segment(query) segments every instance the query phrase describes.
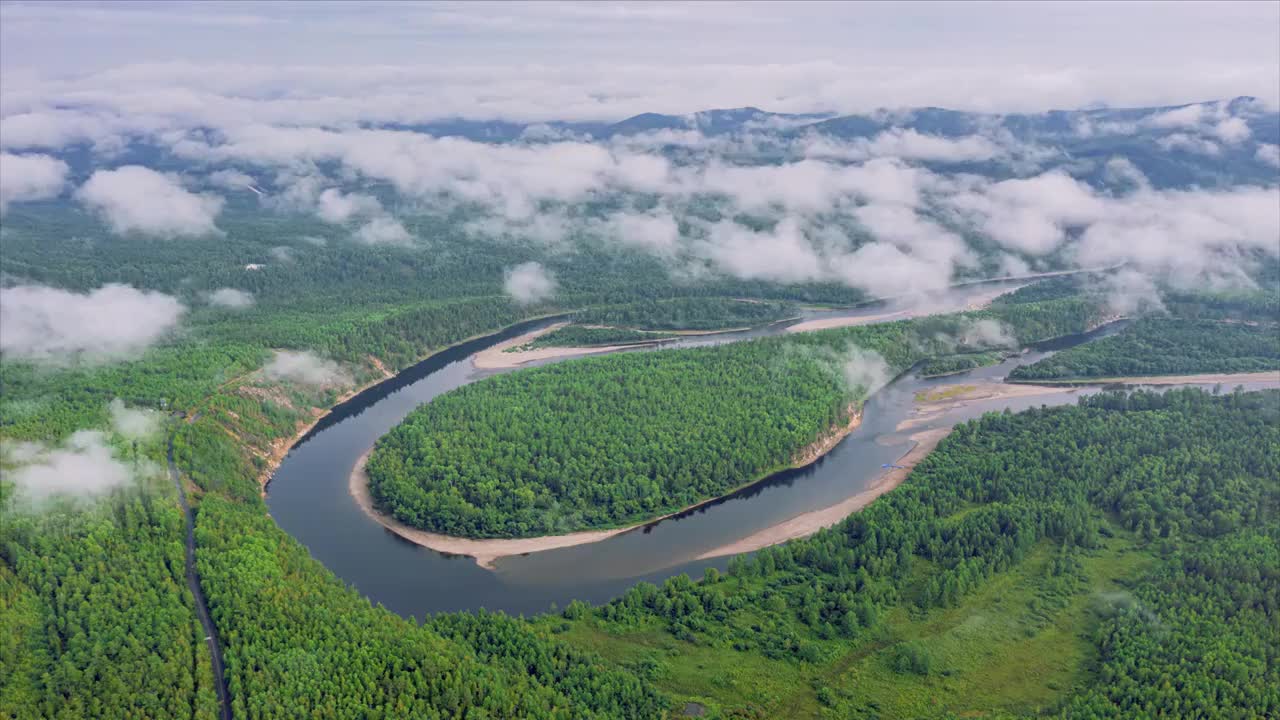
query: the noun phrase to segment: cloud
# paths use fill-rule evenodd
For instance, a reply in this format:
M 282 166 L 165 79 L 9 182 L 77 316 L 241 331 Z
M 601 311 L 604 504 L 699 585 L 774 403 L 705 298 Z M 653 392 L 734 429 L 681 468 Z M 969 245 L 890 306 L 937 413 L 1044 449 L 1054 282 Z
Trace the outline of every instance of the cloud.
M 246 190 L 250 186 L 254 186 L 257 182 L 255 178 L 248 174 L 234 169 L 222 169 L 209 174 L 207 180 L 211 185 L 228 190 Z
M 1248 139 L 1252 133 L 1250 127 L 1244 119 L 1237 117 L 1231 117 L 1217 123 L 1211 131 L 1214 135 L 1227 144 L 1238 144 Z
M 1280 168 L 1280 145 L 1260 143 L 1254 156 L 1260 161 L 1278 168 Z
M 854 160 L 860 160 L 875 157 L 895 157 L 905 159 L 956 163 L 991 160 L 1008 154 L 1007 150 L 986 137 L 975 135 L 951 138 L 921 133 L 912 129 L 892 128 L 878 134 L 872 139 L 860 138 L 845 143 L 816 135 L 808 140 L 804 149 L 805 154 L 811 157 L 830 157 Z
M 109 411 L 113 428 L 118 435 L 130 440 L 141 440 L 155 436 L 158 432 L 163 422 L 163 414 L 154 410 L 143 408 L 128 408 L 120 398 L 115 398 L 109 405 Z
M 599 225 L 599 231 L 611 239 L 615 239 L 622 245 L 644 249 L 658 256 L 670 257 L 678 250 L 680 235 L 679 225 L 669 210 L 656 210 L 645 213 L 634 213 L 626 212 L 613 215 L 605 222 Z
M 335 224 L 344 224 L 356 216 L 378 214 L 382 212 L 382 204 L 374 197 L 366 194 L 354 193 L 347 194 L 335 188 L 327 188 L 318 197 L 317 215 L 324 221 Z
M 800 222 L 794 218 L 787 218 L 777 224 L 772 230 L 758 231 L 749 229 L 730 221 L 723 221 L 713 225 L 704 240 L 698 241 L 693 248 L 698 255 L 712 262 L 717 269 L 739 278 L 769 280 L 786 283 L 801 283 L 821 278 L 825 273 L 825 264 L 818 251 L 804 234 Z
M 527 262 L 518 265 L 506 271 L 504 282 L 504 292 L 521 305 L 527 305 L 547 300 L 554 296 L 557 284 L 554 277 L 538 262 Z
M 1180 150 L 1191 153 L 1217 157 L 1221 152 L 1221 147 L 1213 141 L 1184 133 L 1176 133 L 1157 140 L 1157 146 L 1166 151 Z
M 84 294 L 44 286 L 28 285 L 0 289 L 0 351 L 10 358 L 57 363 L 73 361 L 100 362 L 134 356 L 157 342 L 176 327 L 186 308 L 174 297 L 157 292 L 141 291 L 125 285 L 110 284 Z
M 1097 288 L 1104 296 L 1109 312 L 1117 315 L 1128 316 L 1164 311 L 1164 307 L 1159 290 L 1152 278 L 1145 274 L 1133 269 L 1126 268 L 1107 275 Z
M 127 464 L 117 457 L 104 432 L 92 430 L 82 430 L 74 433 L 58 447 L 29 442 L 0 444 L 0 458 L 11 467 L 3 474 L 17 486 L 17 494 L 21 501 L 38 504 L 55 496 L 83 497 L 99 495 L 132 482 L 136 474 L 142 470 L 155 471 L 148 465 Z
M 1018 342 L 1011 328 L 1000 321 L 988 318 L 970 321 L 962 327 L 957 339 L 962 347 L 979 349 L 998 348 L 1008 348 L 1017 346 Z
M 65 186 L 69 168 L 65 162 L 46 155 L 18 155 L 7 153 L 0 153 L 0 213 L 4 212 L 10 203 L 49 199 L 57 197 Z
M 855 388 L 861 388 L 861 394 L 866 397 L 888 384 L 893 376 L 884 358 L 874 351 L 868 351 L 853 347 L 846 353 L 842 368 L 842 374 L 847 386 L 851 391 Z
M 111 170 L 97 170 L 75 194 L 83 204 L 101 214 L 115 233 L 122 234 L 133 232 L 164 237 L 193 237 L 220 233 L 213 221 L 222 208 L 223 200 L 215 195 L 190 193 L 173 179 L 142 166 L 133 165 Z
M 243 309 L 252 306 L 255 302 L 254 297 L 251 293 L 234 288 L 224 287 L 206 294 L 206 299 L 210 305 L 235 309 Z
M 262 370 L 263 375 L 269 379 L 315 386 L 337 386 L 348 385 L 353 382 L 349 373 L 334 361 L 322 358 L 308 351 L 291 351 L 277 350 L 272 359 Z
M 356 240 L 369 245 L 384 244 L 393 244 L 402 245 L 412 242 L 412 237 L 400 221 L 390 216 L 381 216 L 373 218 L 359 227 L 353 236 Z

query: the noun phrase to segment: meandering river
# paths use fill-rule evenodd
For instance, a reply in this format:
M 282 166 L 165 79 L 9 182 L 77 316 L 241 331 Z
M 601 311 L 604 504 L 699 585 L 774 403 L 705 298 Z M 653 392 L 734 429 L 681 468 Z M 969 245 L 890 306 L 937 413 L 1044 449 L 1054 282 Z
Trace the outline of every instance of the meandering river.
M 780 473 L 748 489 L 692 511 L 596 543 L 499 559 L 493 571 L 479 567 L 471 558 L 445 555 L 405 541 L 364 514 L 348 492 L 348 477 L 358 458 L 418 405 L 448 391 L 495 373 L 475 369 L 470 356 L 492 345 L 554 321 L 532 321 L 446 350 L 341 405 L 295 445 L 268 485 L 267 501 L 274 521 L 308 547 L 314 557 L 375 602 L 405 616 L 483 608 L 530 615 L 579 599 L 595 603 L 609 600 L 640 580 L 657 582 L 683 571 L 698 577 L 706 567 L 724 568 L 728 558 L 694 560 L 700 555 L 804 513 L 829 507 L 865 489 L 912 446 L 910 439 L 895 428 L 912 414 L 915 392 L 942 384 L 998 379 L 1018 364 L 1033 362 L 1056 350 L 1091 338 L 1083 336 L 1056 341 L 994 366 L 940 379 L 922 379 L 909 372 L 867 400 L 861 426 L 813 466 Z M 945 427 L 992 410 L 1074 402 L 1079 394 L 1097 391 L 1086 389 L 1047 397 L 1005 398 L 948 409 L 928 417 L 912 430 Z M 682 339 L 668 348 L 731 342 L 785 332 L 787 323 L 749 331 Z M 843 311 L 843 315 L 872 317 L 884 313 L 884 308 Z

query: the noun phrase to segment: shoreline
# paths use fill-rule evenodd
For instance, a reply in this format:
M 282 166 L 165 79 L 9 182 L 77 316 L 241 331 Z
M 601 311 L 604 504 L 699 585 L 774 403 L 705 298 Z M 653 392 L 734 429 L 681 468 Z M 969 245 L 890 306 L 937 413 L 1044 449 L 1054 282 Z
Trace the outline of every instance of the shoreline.
M 794 324 L 785 329 L 789 333 L 795 333 L 856 326 L 901 320 L 907 320 L 922 316 L 934 314 L 927 304 L 919 307 L 909 307 L 876 315 L 853 317 L 839 317 L 810 320 Z M 994 288 L 990 291 L 973 296 L 964 307 L 950 312 L 973 312 L 987 308 L 1000 296 L 1013 292 L 1025 286 L 1025 285 L 1004 285 Z M 921 313 L 921 307 L 927 312 Z
M 1280 369 L 1248 373 L 1213 373 L 1146 376 L 1119 376 L 1115 377 L 1036 379 L 1032 380 L 1008 379 L 1006 383 L 1020 385 L 1049 385 L 1061 387 L 1071 387 L 1101 385 L 1160 385 L 1183 384 L 1225 384 L 1235 382 L 1257 382 L 1280 381 Z
M 480 567 L 494 572 L 496 561 L 502 558 L 594 543 L 671 518 L 720 500 L 766 480 L 779 472 L 807 467 L 820 460 L 861 424 L 862 412 L 853 411 L 846 425 L 831 429 L 797 453 L 798 458 L 788 466 L 770 471 L 758 478 L 720 495 L 702 500 L 672 512 L 619 528 L 578 531 L 564 534 L 523 538 L 466 538 L 435 533 L 410 526 L 378 510 L 371 495 L 365 466 L 374 448 L 369 448 L 357 460 L 348 477 L 348 492 L 365 515 L 403 539 L 438 552 L 472 557 Z
M 382 377 L 373 379 L 340 395 L 335 402 L 326 408 L 313 408 L 319 411 L 314 417 L 291 436 L 278 438 L 272 441 L 269 446 L 271 450 L 266 455 L 267 465 L 255 478 L 260 487 L 260 494 L 265 500 L 271 479 L 295 444 L 303 438 L 325 418 L 334 412 L 342 405 L 360 394 L 394 378 L 416 365 L 448 350 L 496 333 L 504 332 L 506 327 L 493 331 L 476 334 L 442 347 L 434 349 L 409 363 L 406 367 L 396 371 L 387 368 L 381 360 L 372 354 L 367 356 L 374 368 L 382 373 Z M 554 316 L 555 315 L 541 315 L 518 321 L 517 323 L 532 322 Z
M 271 479 L 295 444 L 300 440 L 338 407 L 359 394 L 379 384 L 395 377 L 397 373 L 390 370 L 375 356 L 369 355 L 372 365 L 381 373 L 381 377 L 375 378 L 344 393 L 328 408 L 317 414 L 290 437 L 277 439 L 271 442 L 270 451 L 266 456 L 267 465 L 255 479 L 260 488 L 260 495 L 264 500 L 267 495 L 267 489 Z
M 894 463 L 912 467 L 891 469 L 880 474 L 862 491 L 831 506 L 799 514 L 740 539 L 700 554 L 694 560 L 701 560 L 745 553 L 812 535 L 820 530 L 833 526 L 851 514 L 864 508 L 877 498 L 899 486 L 910 474 L 914 466 L 954 430 L 955 423 L 944 427 L 916 430 L 910 437 L 916 444 Z M 925 396 L 916 399 L 909 417 L 898 424 L 895 431 L 909 431 L 949 411 L 969 405 L 992 401 L 1041 396 L 1072 394 L 1080 389 L 1079 385 L 1099 386 L 1107 383 L 1101 380 L 1092 380 L 1087 383 L 1068 384 L 992 382 L 938 386 Z M 1117 379 L 1129 383 L 1178 385 L 1214 382 L 1271 382 L 1280 385 L 1280 371 L 1257 373 L 1188 375 Z
M 894 462 L 908 467 L 890 469 L 882 473 L 867 487 L 849 498 L 828 507 L 803 513 L 735 541 L 701 553 L 693 559 L 702 560 L 757 551 L 763 548 L 810 536 L 821 530 L 834 526 L 855 512 L 862 510 L 881 496 L 898 487 L 910 474 L 915 465 L 932 451 L 942 439 L 951 433 L 952 427 L 919 431 L 912 435 L 913 446 Z
M 516 347 L 528 343 L 541 336 L 569 325 L 569 322 L 560 322 L 540 329 L 531 331 L 492 346 L 474 354 L 471 359 L 472 366 L 479 370 L 496 370 L 516 368 L 533 361 L 600 354 L 656 345 L 666 340 L 643 341 L 624 344 L 601 346 L 553 347 L 540 348 L 519 352 L 505 352 L 509 348 Z

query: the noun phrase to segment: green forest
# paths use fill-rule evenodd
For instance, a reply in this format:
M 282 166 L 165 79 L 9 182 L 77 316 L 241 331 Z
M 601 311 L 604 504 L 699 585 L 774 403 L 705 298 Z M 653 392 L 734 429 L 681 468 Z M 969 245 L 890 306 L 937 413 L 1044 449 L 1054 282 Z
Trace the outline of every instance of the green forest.
M 409 526 L 466 537 L 526 537 L 629 524 L 669 513 L 730 491 L 792 464 L 798 453 L 834 426 L 843 424 L 865 397 L 868 387 L 850 382 L 851 373 L 875 371 L 886 381 L 965 333 L 963 328 L 981 318 L 1005 321 L 1025 342 L 1082 331 L 1090 327 L 1091 309 L 1070 300 L 1007 306 L 984 314 L 946 316 L 747 341 L 722 346 L 615 355 L 495 377 L 457 389 L 418 408 L 378 443 L 367 464 L 371 493 L 381 508 Z
M 1134 322 L 1117 334 L 1071 348 L 1029 365 L 1018 366 L 1009 374 L 1012 381 L 1062 380 L 1127 376 L 1171 375 L 1201 373 L 1245 373 L 1280 369 L 1280 327 L 1270 324 L 1248 324 L 1236 322 L 1174 318 L 1144 318 Z
M 643 583 L 604 607 L 570 606 L 558 617 L 538 620 L 570 640 L 633 668 L 680 700 L 705 705 L 708 717 L 922 718 L 1044 716 L 1070 718 L 1189 717 L 1271 717 L 1280 711 L 1280 398 L 1276 391 L 1215 395 L 1196 390 L 1100 394 L 1072 406 L 988 415 L 957 427 L 898 489 L 828 531 L 732 560 L 728 574 L 709 570 L 699 583 L 677 576 L 658 586 Z
M 919 374 L 923 377 L 938 377 L 997 364 L 1005 358 L 1004 354 L 997 352 L 979 352 L 950 355 L 929 359 L 923 362 L 918 368 Z
M 0 367 L 0 709 L 3 719 L 216 718 L 219 711 L 209 653 L 184 576 L 184 519 L 162 467 L 168 445 L 195 510 L 196 564 L 218 633 L 235 718 L 678 718 L 691 701 L 716 718 L 946 716 L 950 712 L 1078 717 L 1181 716 L 1263 717 L 1277 714 L 1275 466 L 1276 394 L 1107 396 L 1077 408 L 994 415 L 961 428 L 904 486 L 831 532 L 733 561 L 729 572 L 637 586 L 612 603 L 526 619 L 481 612 L 404 619 L 373 603 L 328 571 L 268 517 L 260 484 L 274 451 L 347 392 L 453 344 L 533 318 L 603 307 L 622 328 L 735 327 L 771 322 L 806 304 L 849 306 L 869 298 L 837 283 L 780 284 L 715 276 L 679 283 L 653 257 L 569 238 L 564 256 L 529 243 L 467 238 L 460 217 L 406 216 L 404 222 L 431 249 L 357 246 L 332 225 L 231 199 L 218 222 L 226 236 L 206 243 L 109 236 L 96 218 L 70 204 L 15 204 L 4 217 L 0 271 L 6 285 L 28 281 L 83 293 L 111 282 L 170 293 L 188 306 L 179 332 L 139 354 L 111 363 L 38 364 L 5 356 Z M 1092 328 L 1106 315 L 1092 299 L 1032 285 L 986 311 L 695 351 L 637 353 L 503 375 L 439 404 L 485 429 L 498 387 L 521 398 L 538 388 L 572 391 L 559 398 L 529 397 L 529 408 L 599 414 L 585 394 L 618 400 L 621 386 L 673 414 L 679 410 L 660 387 L 633 376 L 651 371 L 693 396 L 712 381 L 727 395 L 698 447 L 649 426 L 617 491 L 590 482 L 543 493 L 536 470 L 514 476 L 546 513 L 496 503 L 494 486 L 451 508 L 459 519 L 509 535 L 583 523 L 617 524 L 724 491 L 783 464 L 861 398 L 842 371 L 854 347 L 879 354 L 889 375 L 925 359 L 983 351 L 954 345 L 968 322 L 999 319 L 1025 343 Z M 80 430 L 110 428 L 109 403 L 162 411 L 165 427 L 139 447 L 112 436 L 110 451 L 140 479 L 99 496 L 30 507 L 16 493 L 12 472 L 33 447 L 55 448 Z M 318 387 L 263 376 L 276 350 L 307 350 L 347 371 L 344 382 Z M 522 306 L 503 293 L 503 270 L 530 259 L 544 262 L 560 284 L 554 299 Z M 1171 311 L 1206 319 L 1242 319 L 1275 307 L 1266 300 L 1190 295 L 1165 300 Z M 516 467 L 529 458 L 507 450 L 530 437 L 491 435 L 486 442 L 448 448 Z M 210 305 L 207 293 L 227 286 L 253 294 L 253 305 L 234 309 Z M 563 455 L 588 479 L 606 460 L 577 445 Z M 603 444 L 638 437 L 634 429 L 606 423 L 584 437 Z M 607 500 L 591 521 L 571 504 L 603 492 Z M 675 486 L 652 482 L 667 469 L 688 471 Z M 748 432 L 745 411 L 770 413 Z M 409 499 L 428 495 L 422 485 L 404 484 Z

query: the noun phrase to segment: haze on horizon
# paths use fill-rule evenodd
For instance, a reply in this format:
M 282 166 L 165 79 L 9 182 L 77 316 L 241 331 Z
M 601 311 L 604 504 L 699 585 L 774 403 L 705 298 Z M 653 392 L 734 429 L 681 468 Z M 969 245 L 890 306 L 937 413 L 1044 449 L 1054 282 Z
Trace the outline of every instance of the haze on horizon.
M 1176 104 L 1248 95 L 1280 107 L 1280 4 L 1247 2 L 1141 3 L 743 3 L 320 3 L 8 3 L 0 4 L 0 113 L 7 115 L 42 106 L 72 106 L 114 93 L 122 111 L 149 112 L 162 105 L 198 117 L 211 97 L 234 97 L 247 105 L 266 100 L 323 100 L 332 105 L 364 99 L 363 120 L 422 120 L 452 116 L 530 120 L 618 120 L 641 112 L 686 113 L 718 107 L 756 106 L 773 112 L 854 112 L 920 106 L 991 112 Z

